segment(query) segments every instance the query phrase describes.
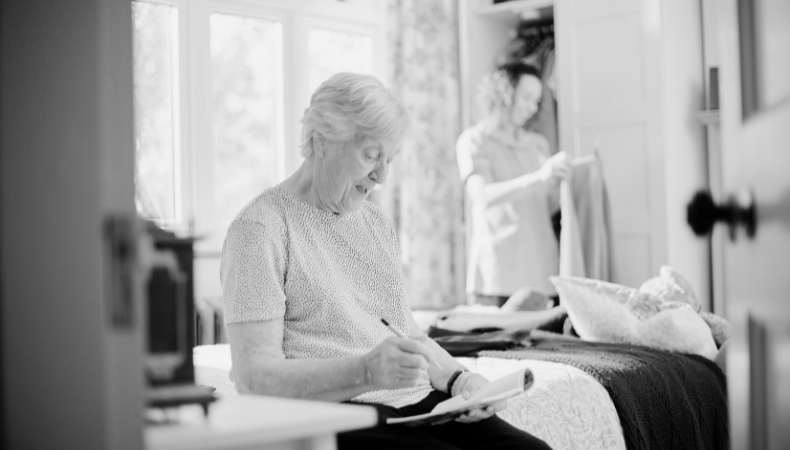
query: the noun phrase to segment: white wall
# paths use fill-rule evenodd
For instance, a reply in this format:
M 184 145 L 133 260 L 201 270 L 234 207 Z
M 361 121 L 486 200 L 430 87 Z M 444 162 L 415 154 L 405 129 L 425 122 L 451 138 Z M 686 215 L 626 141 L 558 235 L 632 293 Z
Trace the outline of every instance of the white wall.
M 109 212 L 133 213 L 133 159 L 130 4 L 128 0 L 93 0 L 73 2 L 38 0 L 3 0 L 2 7 L 2 143 L 0 158 L 2 193 L 2 326 L 3 392 L 6 439 L 2 448 L 25 449 L 69 448 L 78 449 L 141 448 L 142 381 L 139 312 L 136 329 L 118 330 L 109 327 L 101 229 L 103 217 Z

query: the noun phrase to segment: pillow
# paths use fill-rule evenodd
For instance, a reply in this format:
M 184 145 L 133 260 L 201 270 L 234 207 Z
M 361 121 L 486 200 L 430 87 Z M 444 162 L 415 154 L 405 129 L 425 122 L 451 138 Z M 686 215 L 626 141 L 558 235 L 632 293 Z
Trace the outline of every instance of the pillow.
M 684 303 L 690 305 L 695 311 L 699 312 L 701 308 L 701 304 L 696 297 L 690 282 L 672 267 L 668 266 L 662 266 L 659 271 L 659 275 L 649 279 L 640 286 L 639 291 L 646 293 L 664 303 L 664 308 L 679 306 Z
M 636 293 L 635 289 L 611 283 L 591 279 L 572 277 L 550 277 L 560 296 L 560 304 L 566 308 L 568 315 L 577 333 L 584 340 L 607 342 L 632 342 L 639 319 L 626 306 L 627 300 Z
M 639 304 L 640 300 L 656 304 L 661 302 L 646 293 L 628 287 L 596 280 L 572 277 L 552 277 L 551 280 L 560 295 L 560 303 L 565 306 L 575 329 L 581 338 L 587 340 L 641 345 L 676 351 L 699 354 L 709 358 L 715 357 L 716 348 L 710 329 L 702 318 L 688 305 L 665 309 L 642 319 L 630 308 L 628 304 Z
M 634 343 L 646 346 L 681 352 L 697 354 L 712 360 L 716 357 L 717 349 L 710 328 L 700 316 L 690 305 L 684 305 L 680 307 L 664 310 L 650 318 L 639 322 L 637 329 Z

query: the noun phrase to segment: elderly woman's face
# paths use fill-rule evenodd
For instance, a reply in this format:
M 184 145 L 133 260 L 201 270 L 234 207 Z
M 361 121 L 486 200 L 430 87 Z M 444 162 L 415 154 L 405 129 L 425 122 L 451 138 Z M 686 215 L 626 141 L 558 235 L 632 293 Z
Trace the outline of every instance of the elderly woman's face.
M 317 194 L 324 207 L 335 213 L 346 214 L 358 209 L 369 194 L 377 184 L 383 184 L 386 180 L 392 159 L 399 149 L 400 140 L 376 140 L 368 139 L 357 142 L 330 145 L 319 159 L 314 181 Z
M 513 103 L 511 109 L 511 119 L 515 125 L 521 126 L 537 112 L 542 93 L 542 83 L 537 77 L 530 75 L 522 75 L 514 92 Z

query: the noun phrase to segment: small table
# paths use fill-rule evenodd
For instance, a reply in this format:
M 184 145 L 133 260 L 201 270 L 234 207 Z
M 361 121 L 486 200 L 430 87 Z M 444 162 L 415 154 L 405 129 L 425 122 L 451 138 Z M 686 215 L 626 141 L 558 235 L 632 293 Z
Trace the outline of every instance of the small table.
M 200 409 L 194 406 L 181 408 L 177 423 L 147 425 L 145 432 L 146 449 L 150 450 L 249 449 L 287 450 L 294 449 L 335 450 L 335 433 L 376 425 L 377 411 L 371 407 L 250 395 L 240 395 L 222 398 L 212 405 L 208 417 L 204 418 Z

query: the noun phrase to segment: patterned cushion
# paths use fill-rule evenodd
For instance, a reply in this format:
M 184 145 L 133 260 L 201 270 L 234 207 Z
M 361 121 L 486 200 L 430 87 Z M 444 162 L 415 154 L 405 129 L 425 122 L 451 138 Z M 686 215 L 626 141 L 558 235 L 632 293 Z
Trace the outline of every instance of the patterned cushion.
M 572 277 L 552 277 L 551 280 L 559 292 L 561 305 L 565 306 L 575 329 L 581 338 L 594 341 L 637 344 L 670 350 L 699 354 L 709 358 L 715 357 L 716 348 L 710 329 L 704 321 L 689 304 L 674 302 L 671 308 L 661 309 L 661 301 L 647 293 L 628 287 L 596 280 Z M 637 305 L 648 306 L 638 310 Z
M 658 299 L 663 303 L 684 303 L 689 305 L 696 311 L 700 311 L 701 305 L 696 297 L 689 281 L 673 268 L 669 266 L 662 266 L 659 271 L 659 275 L 649 279 L 640 286 L 639 291 L 648 294 Z

